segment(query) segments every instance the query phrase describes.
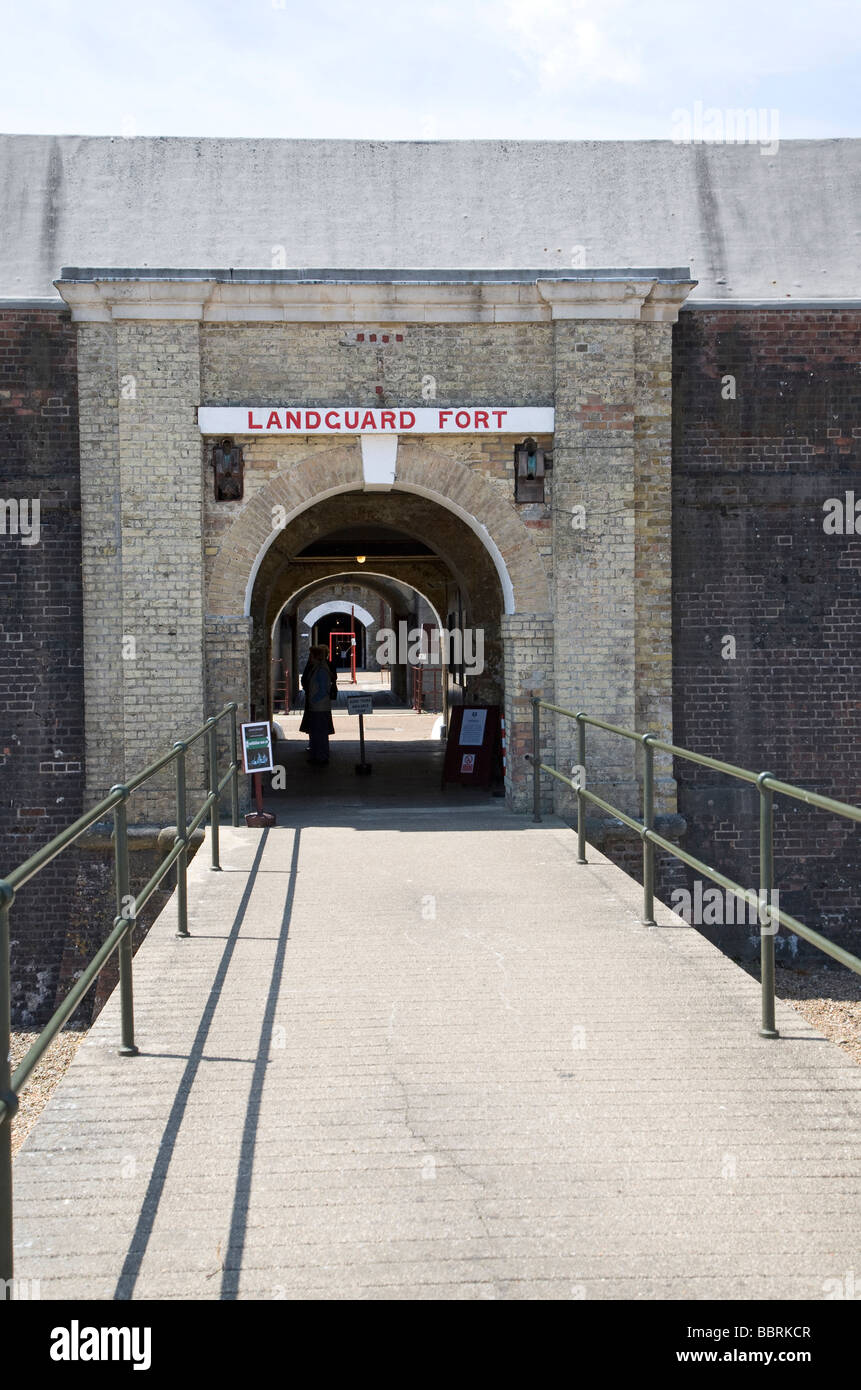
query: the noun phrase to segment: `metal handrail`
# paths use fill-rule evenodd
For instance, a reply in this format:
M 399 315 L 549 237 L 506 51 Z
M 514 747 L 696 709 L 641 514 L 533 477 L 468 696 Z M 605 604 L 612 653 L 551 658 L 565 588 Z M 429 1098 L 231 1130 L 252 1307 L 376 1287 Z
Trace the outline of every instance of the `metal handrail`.
M 0 881 L 0 1282 L 13 1278 L 11 1122 L 19 1106 L 18 1096 L 38 1062 L 115 952 L 119 949 L 119 975 L 121 1006 L 121 1056 L 135 1056 L 131 932 L 137 917 L 173 866 L 177 866 L 178 937 L 188 938 L 187 901 L 188 846 L 195 831 L 209 814 L 213 870 L 220 871 L 218 831 L 220 794 L 230 783 L 232 825 L 239 825 L 237 704 L 230 703 L 201 727 L 124 784 L 117 784 L 93 807 Z M 11 979 L 9 915 L 17 890 L 112 810 L 114 819 L 115 888 L 117 912 L 109 934 L 11 1076 Z M 177 831 L 173 845 L 139 893 L 133 899 L 130 890 L 127 803 L 130 795 L 150 778 L 173 763 L 176 767 Z M 190 823 L 186 815 L 186 752 L 203 735 L 207 741 L 207 797 Z M 230 722 L 230 764 L 224 776 L 218 780 L 217 751 L 218 724 L 226 717 Z
M 643 923 L 654 927 L 654 852 L 656 846 L 757 908 L 760 932 L 762 1011 L 760 1035 L 771 1039 L 780 1036 L 775 1025 L 775 938 L 781 924 L 856 973 L 861 974 L 861 959 L 781 909 L 774 901 L 774 851 L 773 800 L 775 792 L 861 824 L 861 808 L 786 782 L 767 772 L 758 773 L 688 750 L 649 734 L 639 734 L 582 712 L 578 712 L 532 697 L 533 722 L 533 820 L 542 821 L 540 773 L 544 771 L 570 788 L 577 795 L 578 864 L 587 864 L 585 803 L 594 804 L 637 832 L 643 843 Z M 759 885 L 756 894 L 657 833 L 654 828 L 654 754 L 656 750 L 701 765 L 756 786 L 760 797 L 759 834 Z M 644 751 L 643 815 L 640 821 L 586 789 L 586 725 L 638 742 Z M 542 709 L 573 719 L 577 725 L 577 778 L 573 780 L 540 760 L 540 713 Z

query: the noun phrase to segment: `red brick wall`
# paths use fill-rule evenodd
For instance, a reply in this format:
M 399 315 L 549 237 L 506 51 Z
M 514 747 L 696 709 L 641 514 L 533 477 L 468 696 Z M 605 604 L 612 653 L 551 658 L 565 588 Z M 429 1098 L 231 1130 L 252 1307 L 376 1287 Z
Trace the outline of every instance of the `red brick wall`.
M 676 743 L 858 804 L 861 794 L 861 535 L 825 535 L 823 502 L 853 489 L 861 500 L 861 312 L 723 309 L 682 313 L 674 335 L 673 559 L 674 572 L 674 718 Z M 846 928 L 861 925 L 861 833 L 850 824 L 778 797 L 776 804 L 776 875 L 783 908 L 838 939 Z M 689 822 L 685 847 L 747 885 L 757 883 L 757 792 L 689 764 L 678 763 L 679 809 Z M 721 381 L 729 373 L 735 377 L 736 400 L 722 398 Z M 721 656 L 725 636 L 736 638 L 735 660 Z

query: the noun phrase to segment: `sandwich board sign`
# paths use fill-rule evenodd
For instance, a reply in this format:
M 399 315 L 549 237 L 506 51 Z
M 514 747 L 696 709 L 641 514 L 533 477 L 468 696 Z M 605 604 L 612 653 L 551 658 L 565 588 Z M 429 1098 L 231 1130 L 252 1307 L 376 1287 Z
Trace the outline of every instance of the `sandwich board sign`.
M 271 739 L 271 726 L 267 721 L 241 724 L 241 739 L 244 770 L 247 774 L 259 773 L 267 771 L 274 771 L 273 753 Z
M 449 782 L 488 786 L 495 774 L 500 727 L 500 706 L 455 706 L 451 712 L 442 779 L 443 785 Z

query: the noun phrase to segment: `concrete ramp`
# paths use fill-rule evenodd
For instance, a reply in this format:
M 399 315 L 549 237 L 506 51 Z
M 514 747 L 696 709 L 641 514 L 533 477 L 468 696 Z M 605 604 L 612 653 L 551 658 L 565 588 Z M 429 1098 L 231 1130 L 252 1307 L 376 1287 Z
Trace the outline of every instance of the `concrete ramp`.
M 818 1299 L 856 1265 L 861 1235 L 861 1071 L 790 1008 L 778 1005 L 779 1041 L 758 1038 L 758 984 L 667 910 L 651 930 L 639 924 L 640 888 L 592 849 L 587 868 L 575 863 L 576 837 L 558 821 L 538 826 L 492 806 L 356 812 L 353 827 L 318 822 L 264 831 L 222 829 L 222 873 L 210 872 L 206 845 L 190 871 L 191 940 L 177 940 L 173 904 L 162 914 L 134 960 L 139 1057 L 119 1058 L 119 1000 L 112 996 L 15 1163 L 17 1276 L 40 1281 L 43 1298 L 488 1299 Z

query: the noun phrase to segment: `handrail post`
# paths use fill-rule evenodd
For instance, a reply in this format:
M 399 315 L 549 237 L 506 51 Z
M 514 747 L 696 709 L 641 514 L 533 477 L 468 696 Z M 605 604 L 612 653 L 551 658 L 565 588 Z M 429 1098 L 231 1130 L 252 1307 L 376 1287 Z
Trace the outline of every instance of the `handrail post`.
M 641 737 L 644 755 L 643 790 L 643 818 L 644 832 L 653 830 L 654 826 L 654 751 L 651 745 L 653 735 L 647 733 Z M 654 915 L 655 860 L 655 846 L 644 833 L 643 838 L 643 923 L 648 926 L 656 925 Z
M 131 935 L 133 928 L 132 919 L 121 939 L 118 947 L 121 1009 L 121 1044 L 119 1054 L 125 1056 L 135 1056 L 139 1052 L 134 1040 L 132 944 Z M 122 799 L 114 808 L 114 845 L 117 918 L 128 916 L 127 907 L 130 891 L 128 835 L 126 802 L 130 793 L 127 787 L 119 785 L 110 790 L 122 792 Z
M 775 933 L 770 917 L 773 895 L 774 868 L 773 863 L 773 791 L 765 785 L 765 779 L 774 775 L 764 771 L 757 778 L 760 801 L 759 837 L 760 841 L 760 875 L 759 908 L 762 1010 L 760 1036 L 767 1038 L 776 1038 L 780 1035 L 775 1025 Z
M 578 832 L 578 849 L 577 860 L 578 864 L 586 864 L 586 820 L 585 811 L 586 803 L 583 792 L 586 776 L 586 730 L 583 711 L 576 713 L 577 733 L 577 758 L 579 770 L 578 780 L 580 784 L 577 790 Z
M 2 881 L 0 885 L 0 1096 L 8 1107 L 0 1122 L 0 1280 L 10 1280 L 13 1276 L 13 1212 L 11 1135 L 13 1114 L 17 1108 L 17 1100 L 11 1092 L 11 979 L 9 913 L 14 896 L 12 887 Z
M 234 701 L 230 706 L 231 711 L 230 726 L 231 750 L 231 764 L 234 769 L 231 781 L 231 810 L 233 827 L 238 827 L 240 823 L 238 780 L 238 747 L 237 724 L 237 705 Z
M 532 696 L 532 751 L 533 773 L 533 822 L 541 822 L 541 818 L 540 749 L 540 697 Z
M 215 794 L 215 799 L 210 807 L 211 870 L 220 872 L 219 851 L 219 799 L 217 795 L 218 781 L 217 752 L 217 724 L 214 718 L 207 721 L 207 734 L 209 777 L 209 789 L 210 795 Z
M 189 937 L 187 903 L 187 877 L 188 861 L 186 791 L 186 744 L 178 740 L 173 746 L 177 750 L 176 769 L 176 798 L 177 840 L 182 841 L 184 847 L 176 862 L 176 879 L 178 918 L 177 936 L 183 938 Z

